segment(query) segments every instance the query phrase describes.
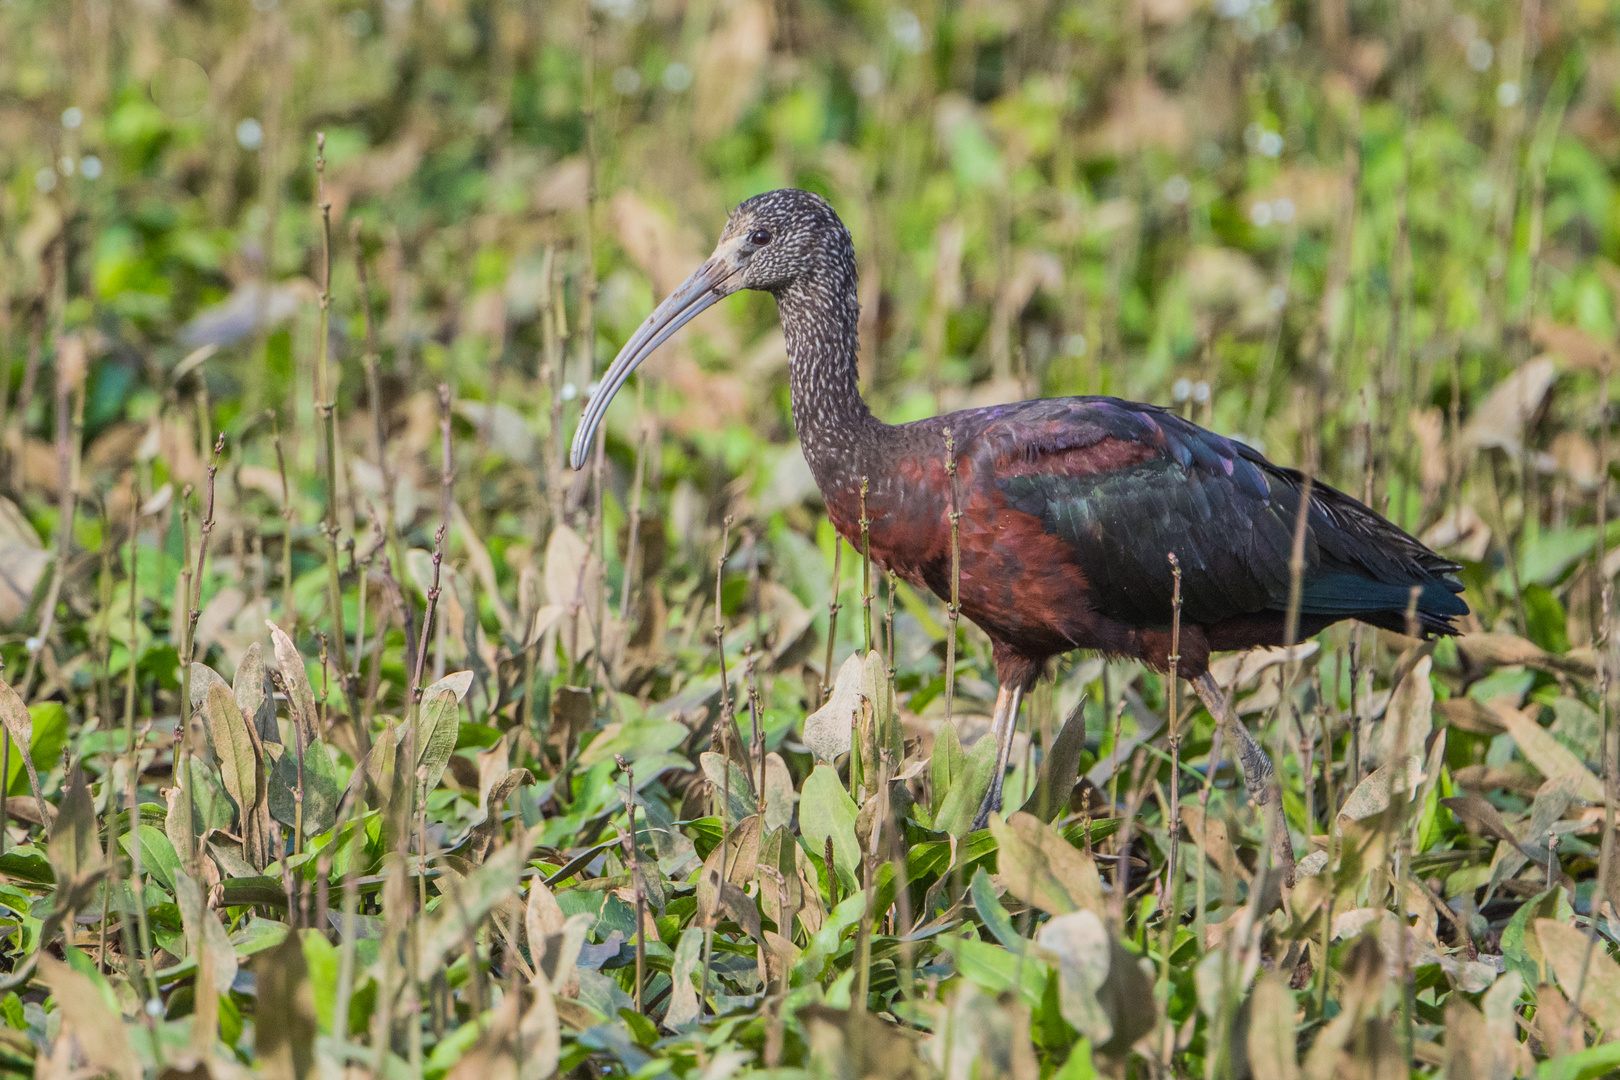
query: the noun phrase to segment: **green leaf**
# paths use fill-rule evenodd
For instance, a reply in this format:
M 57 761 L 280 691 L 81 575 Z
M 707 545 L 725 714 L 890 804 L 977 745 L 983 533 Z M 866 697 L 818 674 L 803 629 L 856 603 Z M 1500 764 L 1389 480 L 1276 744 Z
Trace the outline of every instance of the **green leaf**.
M 85 880 L 103 867 L 104 859 L 92 797 L 81 766 L 75 763 L 68 777 L 65 795 L 61 798 L 57 816 L 47 844 L 47 849 L 57 882 Z
M 967 836 L 981 804 L 989 789 L 997 757 L 996 739 L 986 736 L 978 740 L 966 755 L 962 771 L 954 778 L 935 818 L 935 830 L 960 838 Z
M 168 891 L 172 893 L 174 889 L 174 877 L 181 864 L 173 845 L 164 833 L 150 825 L 141 824 L 135 832 L 122 834 L 119 838 L 120 845 L 127 854 L 133 855 L 135 844 L 139 842 L 142 868 L 151 874 Z
M 317 742 L 306 746 L 304 756 L 303 830 L 306 837 L 318 835 L 335 826 L 338 806 L 344 787 L 343 781 L 325 743 Z M 290 828 L 295 824 L 297 807 L 298 769 L 296 747 L 286 747 L 270 770 L 268 781 L 268 807 L 271 817 Z
M 1091 856 L 1072 845 L 1048 825 L 1029 814 L 1018 812 L 1004 822 L 993 815 L 990 820 L 990 830 L 999 845 L 998 874 L 1009 893 L 1056 916 L 1082 909 L 1103 914 L 1102 884 Z
M 707 779 L 723 806 L 723 815 L 726 828 L 734 828 L 740 821 L 757 813 L 757 798 L 751 778 L 739 765 L 718 753 L 705 752 L 700 755 L 700 763 Z
M 262 763 L 247 728 L 245 719 L 230 692 L 222 682 L 209 688 L 206 698 L 206 713 L 222 778 L 227 792 L 236 803 L 244 824 L 259 800 L 259 773 Z
M 800 834 L 810 852 L 819 857 L 824 856 L 827 839 L 832 838 L 835 866 L 845 889 L 858 887 L 861 852 L 856 838 L 855 825 L 859 809 L 843 787 L 834 768 L 826 764 L 818 764 L 802 786 L 800 804 Z
M 1080 761 L 1085 744 L 1084 698 L 1082 698 L 1065 722 L 1046 754 L 1038 784 L 1021 810 L 1045 822 L 1051 822 L 1067 811 L 1071 795 L 1078 780 Z
M 526 832 L 520 829 L 511 842 L 499 850 L 462 881 L 440 880 L 440 889 L 445 894 L 421 930 L 419 976 L 425 982 L 431 980 L 447 952 L 461 944 L 467 934 L 475 933 L 484 916 L 518 888 L 520 871 L 526 863 L 537 832 Z
M 1595 1080 L 1599 1077 L 1610 1076 L 1615 1069 L 1620 1068 L 1620 1042 L 1609 1042 L 1580 1051 L 1556 1057 L 1541 1063 L 1537 1070 L 1538 1080 Z
M 1019 935 L 1014 927 L 1010 916 L 996 895 L 989 876 L 981 866 L 974 873 L 970 886 L 970 893 L 974 908 L 997 941 L 1013 952 L 1022 952 L 1027 941 Z
M 940 946 L 952 955 L 959 973 L 981 988 L 995 995 L 1015 989 L 1031 1009 L 1039 1007 L 1042 998 L 1049 969 L 1047 964 L 1032 956 L 1014 954 L 999 945 L 963 937 L 944 937 Z
M 930 811 L 936 819 L 948 793 L 964 772 L 966 767 L 966 755 L 961 746 L 955 724 L 949 721 L 944 721 L 936 734 L 930 765 L 931 806 Z
M 459 712 L 460 704 L 471 685 L 472 671 L 461 671 L 447 675 L 425 689 L 419 709 L 417 728 L 417 773 L 425 778 L 427 790 L 432 791 L 437 785 L 456 746 L 460 723 Z

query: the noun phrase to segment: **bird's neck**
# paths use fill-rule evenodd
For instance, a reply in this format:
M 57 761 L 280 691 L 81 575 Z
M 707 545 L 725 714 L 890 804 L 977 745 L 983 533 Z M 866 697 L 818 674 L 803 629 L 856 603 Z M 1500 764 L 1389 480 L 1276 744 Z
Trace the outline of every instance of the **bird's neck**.
M 860 395 L 858 383 L 859 307 L 852 261 L 848 271 L 833 269 L 802 277 L 776 294 L 789 359 L 792 410 L 803 453 L 824 496 L 858 486 L 868 452 L 887 427 L 875 418 Z

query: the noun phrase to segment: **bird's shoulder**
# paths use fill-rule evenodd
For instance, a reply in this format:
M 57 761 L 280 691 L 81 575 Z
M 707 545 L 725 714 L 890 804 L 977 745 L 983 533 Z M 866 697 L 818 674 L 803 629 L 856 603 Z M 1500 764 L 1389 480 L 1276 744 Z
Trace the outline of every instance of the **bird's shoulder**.
M 1274 479 L 1270 465 L 1252 448 L 1198 426 L 1161 407 L 1107 396 L 1085 396 L 1037 399 L 952 413 L 925 422 L 937 440 L 949 429 L 958 455 L 985 466 L 997 477 L 1043 475 L 1077 477 L 1112 474 L 1145 466 L 1173 466 L 1186 477 L 1229 483 L 1255 498 L 1266 499 Z

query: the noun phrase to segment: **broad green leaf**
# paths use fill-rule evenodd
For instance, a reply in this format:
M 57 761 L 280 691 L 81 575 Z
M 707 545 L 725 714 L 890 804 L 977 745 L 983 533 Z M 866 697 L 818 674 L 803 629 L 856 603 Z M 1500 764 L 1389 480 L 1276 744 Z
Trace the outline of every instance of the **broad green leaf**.
M 318 835 L 331 829 L 336 823 L 338 805 L 344 789 L 342 778 L 325 744 L 317 742 L 305 746 L 303 786 L 303 829 L 306 837 Z M 290 829 L 296 821 L 298 777 L 297 747 L 287 746 L 269 771 L 267 797 L 270 816 Z
M 988 735 L 979 739 L 966 754 L 961 773 L 955 776 L 935 818 L 935 830 L 947 833 L 960 839 L 967 836 L 990 785 L 996 763 L 997 751 L 996 740 Z
M 958 973 L 994 995 L 1015 989 L 1029 1008 L 1039 1008 L 1050 968 L 1044 961 L 1028 955 L 1015 955 L 999 945 L 967 937 L 946 937 L 941 939 L 941 947 L 954 958 Z
M 1044 822 L 1051 822 L 1067 811 L 1071 795 L 1078 778 L 1080 761 L 1085 745 L 1084 697 L 1081 698 L 1065 722 L 1046 754 L 1037 786 L 1021 809 Z M 936 736 L 936 755 L 939 741 Z
M 210 688 L 206 697 L 206 713 L 222 778 L 227 792 L 237 804 L 241 818 L 244 824 L 259 800 L 259 774 L 262 764 L 246 725 L 246 721 L 230 692 L 221 681 Z
M 460 704 L 472 682 L 472 671 L 461 671 L 447 675 L 425 689 L 419 708 L 417 730 L 417 773 L 425 778 L 427 790 L 432 791 L 437 785 L 456 746 L 460 723 L 459 712 Z
M 662 1022 L 666 1028 L 676 1031 L 699 1016 L 699 1002 L 693 979 L 699 968 L 705 933 L 701 928 L 694 926 L 683 930 L 676 949 L 671 974 L 672 989 L 669 1007 Z
M 828 838 L 832 839 L 835 867 L 845 889 L 858 887 L 859 869 L 862 854 L 856 838 L 855 825 L 859 809 L 843 787 L 833 767 L 824 763 L 817 765 L 802 786 L 800 805 L 800 834 L 809 851 L 818 857 L 824 857 Z
M 757 800 L 752 778 L 736 763 L 715 752 L 705 752 L 700 755 L 700 764 L 717 800 L 722 805 L 725 827 L 733 828 L 744 819 L 757 813 Z
M 966 768 L 966 756 L 961 746 L 955 724 L 946 720 L 940 726 L 936 734 L 930 763 L 931 811 L 936 817 L 949 792 Z
M 1087 910 L 1099 915 L 1103 913 L 1102 884 L 1091 855 L 1072 845 L 1048 825 L 1029 814 L 1018 812 L 1005 821 L 992 815 L 989 827 L 998 844 L 998 875 L 1009 892 L 1020 899 L 1051 914 L 1060 915 L 1079 910 Z
M 92 797 L 81 766 L 75 763 L 68 777 L 65 794 L 61 798 L 57 816 L 46 847 L 58 882 L 85 880 L 102 868 L 105 861 Z
M 174 877 L 180 866 L 180 860 L 171 841 L 162 832 L 150 825 L 142 824 L 132 833 L 124 833 L 119 837 L 120 845 L 126 853 L 133 855 L 135 844 L 139 843 L 143 870 L 151 874 L 164 888 L 172 893 L 174 888 Z
M 970 893 L 975 910 L 997 941 L 1013 952 L 1021 952 L 1027 943 L 1018 933 L 1014 927 L 1010 916 L 996 895 L 989 876 L 981 866 L 975 871 L 970 884 Z

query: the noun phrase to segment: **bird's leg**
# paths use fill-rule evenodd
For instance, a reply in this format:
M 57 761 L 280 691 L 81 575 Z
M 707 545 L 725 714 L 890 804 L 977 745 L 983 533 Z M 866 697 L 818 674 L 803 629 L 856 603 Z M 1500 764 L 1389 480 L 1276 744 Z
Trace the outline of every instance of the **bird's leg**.
M 1015 730 L 1023 692 L 1021 684 L 1010 688 L 1004 683 L 999 690 L 992 722 L 992 735 L 997 741 L 997 758 L 990 785 L 972 827 L 976 830 L 986 827 L 990 813 L 1001 810 L 1004 775 L 1009 761 L 1012 735 Z
M 1195 692 L 1221 728 L 1235 743 L 1246 789 L 1257 805 L 1264 807 L 1272 837 L 1273 857 L 1282 874 L 1285 887 L 1291 888 L 1295 882 L 1295 860 L 1291 838 L 1283 811 L 1280 786 L 1272 762 L 1264 749 L 1232 711 L 1226 697 L 1212 677 L 1206 672 L 1193 681 Z

